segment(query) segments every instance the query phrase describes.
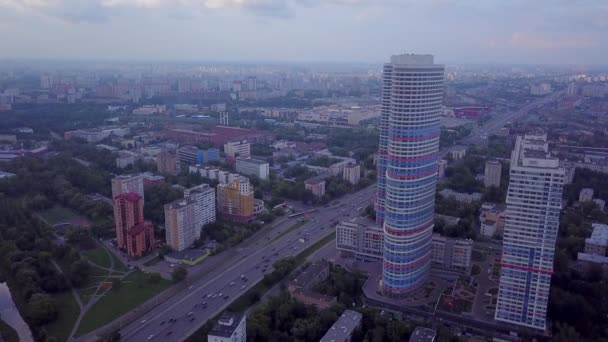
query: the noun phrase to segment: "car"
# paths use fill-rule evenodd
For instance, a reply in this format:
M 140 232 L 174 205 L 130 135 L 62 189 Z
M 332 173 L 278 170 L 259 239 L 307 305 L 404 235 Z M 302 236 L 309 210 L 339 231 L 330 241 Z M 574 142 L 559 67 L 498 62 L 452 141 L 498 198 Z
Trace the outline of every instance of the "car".
M 170 264 L 169 267 L 171 267 L 171 268 L 175 267 L 175 264 Z
M 186 315 L 188 316 L 192 316 L 193 314 L 193 312 L 190 312 Z
M 148 341 L 153 339 L 154 337 L 154 335 L 152 334 L 148 336 L 147 339 Z
M 192 285 L 188 287 L 188 290 L 191 290 L 193 287 L 193 285 Z
M 148 321 L 144 319 L 145 320 L 143 320 L 139 323 L 144 324 Z
M 245 289 L 245 287 L 247 286 L 243 285 L 241 286 L 241 290 L 244 289 Z
M 192 322 L 195 320 L 195 317 L 192 317 L 192 319 L 191 317 L 189 321 Z
M 229 295 L 226 295 L 222 298 L 227 299 L 229 298 Z
M 230 283 L 229 286 L 232 286 L 236 283 L 234 281 Z
M 172 333 L 172 331 L 168 331 L 165 335 L 166 336 L 170 336 Z
M 164 325 L 166 322 L 167 321 L 162 321 L 160 324 L 160 326 Z
M 207 297 L 207 298 L 211 298 L 212 296 L 212 294 L 208 294 Z
M 255 268 L 258 269 L 261 267 L 258 265 L 256 265 Z
M 213 294 L 211 298 L 215 298 L 218 296 L 215 294 Z
M 247 277 L 243 274 L 241 274 L 240 277 L 242 279 L 246 278 Z
M 280 254 L 277 252 L 275 252 L 274 255 L 277 256 Z
M 223 293 L 219 293 L 218 296 L 218 297 L 222 297 L 223 295 Z

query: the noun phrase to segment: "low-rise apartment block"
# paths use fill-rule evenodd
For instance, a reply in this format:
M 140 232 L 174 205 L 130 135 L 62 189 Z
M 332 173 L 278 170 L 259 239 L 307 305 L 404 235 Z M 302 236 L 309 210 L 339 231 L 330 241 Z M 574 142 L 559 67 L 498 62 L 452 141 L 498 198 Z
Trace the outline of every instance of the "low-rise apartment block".
M 242 174 L 251 176 L 255 176 L 263 180 L 267 180 L 269 176 L 269 163 L 263 160 L 256 159 L 252 158 L 248 158 L 238 157 L 236 160 L 236 171 Z

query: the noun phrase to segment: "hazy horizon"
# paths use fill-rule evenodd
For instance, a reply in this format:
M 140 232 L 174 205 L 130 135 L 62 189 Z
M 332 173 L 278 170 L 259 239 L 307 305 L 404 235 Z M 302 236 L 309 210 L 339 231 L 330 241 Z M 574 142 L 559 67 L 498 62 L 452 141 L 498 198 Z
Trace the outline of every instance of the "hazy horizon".
M 428 53 L 436 55 L 436 63 L 482 65 L 605 65 L 608 52 L 608 1 L 568 1 L 564 0 L 531 2 L 520 0 L 506 2 L 439 0 L 426 1 L 392 0 L 88 0 L 0 0 L 0 59 L 16 59 L 126 61 L 210 62 L 315 63 L 379 64 L 388 61 L 390 55 L 402 53 Z

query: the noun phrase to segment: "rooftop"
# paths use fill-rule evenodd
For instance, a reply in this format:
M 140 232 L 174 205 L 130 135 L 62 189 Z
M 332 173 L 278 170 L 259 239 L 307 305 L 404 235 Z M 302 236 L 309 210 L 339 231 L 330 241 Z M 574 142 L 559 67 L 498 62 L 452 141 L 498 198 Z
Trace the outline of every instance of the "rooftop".
M 124 193 L 119 195 L 114 198 L 119 199 L 124 199 L 130 202 L 136 202 L 142 199 L 143 198 L 139 195 L 135 193 L 129 192 L 131 193 Z
M 436 337 L 436 332 L 433 330 L 428 328 L 422 327 L 416 327 L 414 331 L 410 337 L 409 342 L 434 342 Z
M 224 312 L 220 317 L 217 324 L 213 328 L 208 334 L 208 335 L 228 338 L 232 336 L 245 314 L 240 313 Z
M 250 163 L 260 165 L 268 164 L 268 162 L 264 160 L 257 159 L 251 158 L 243 158 L 239 157 L 238 156 L 237 161 L 245 161 L 248 163 Z
M 590 242 L 594 244 L 599 245 L 608 246 L 608 225 L 604 224 L 597 223 L 593 223 L 592 226 L 593 230 L 590 238 L 585 240 L 587 241 L 585 242 Z
M 338 342 L 347 341 L 350 336 L 351 336 L 353 331 L 358 327 L 362 319 L 362 314 L 358 312 L 350 310 L 346 310 L 340 317 L 332 326 L 321 339 L 320 342 Z

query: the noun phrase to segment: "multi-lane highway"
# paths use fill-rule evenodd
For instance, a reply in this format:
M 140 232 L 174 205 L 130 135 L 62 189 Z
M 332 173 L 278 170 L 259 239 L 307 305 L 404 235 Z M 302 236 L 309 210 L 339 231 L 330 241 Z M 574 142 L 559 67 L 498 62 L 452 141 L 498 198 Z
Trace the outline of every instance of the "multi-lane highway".
M 181 341 L 191 335 L 206 321 L 220 312 L 248 289 L 263 279 L 264 274 L 272 272 L 272 265 L 275 261 L 289 256 L 293 256 L 335 231 L 334 222 L 356 215 L 372 201 L 375 191 L 375 184 L 356 193 L 347 195 L 340 199 L 339 203 L 326 207 L 319 208 L 316 212 L 309 214 L 307 223 L 289 233 L 274 231 L 265 239 L 244 250 L 225 267 L 214 271 L 194 283 L 188 288 L 120 330 L 122 339 L 126 341 L 159 341 L 168 340 Z M 296 223 L 299 218 L 292 218 Z

